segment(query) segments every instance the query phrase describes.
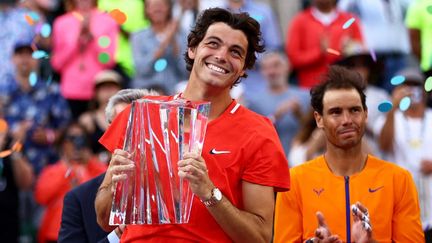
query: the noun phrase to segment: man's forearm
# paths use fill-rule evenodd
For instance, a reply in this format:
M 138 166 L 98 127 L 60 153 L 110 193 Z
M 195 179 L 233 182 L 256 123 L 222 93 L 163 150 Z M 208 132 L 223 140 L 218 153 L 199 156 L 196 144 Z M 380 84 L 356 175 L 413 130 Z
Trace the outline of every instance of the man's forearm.
M 98 190 L 95 201 L 95 208 L 97 217 L 97 221 L 100 227 L 104 230 L 108 232 L 113 230 L 116 226 L 110 226 L 109 224 L 109 220 L 112 203 L 113 195 L 111 191 L 111 185 L 102 183 Z
M 270 242 L 271 237 L 272 221 L 272 215 L 270 220 L 266 220 L 260 216 L 241 210 L 237 208 L 228 200 L 224 197 L 221 202 L 214 206 L 207 208 L 217 222 L 227 235 L 235 242 Z

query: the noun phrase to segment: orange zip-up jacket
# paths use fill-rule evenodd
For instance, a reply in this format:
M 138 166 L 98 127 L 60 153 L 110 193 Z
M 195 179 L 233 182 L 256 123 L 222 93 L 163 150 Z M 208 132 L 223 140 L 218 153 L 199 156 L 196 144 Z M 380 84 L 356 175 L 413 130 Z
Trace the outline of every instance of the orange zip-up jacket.
M 369 155 L 365 167 L 361 172 L 348 177 L 336 176 L 329 170 L 323 155 L 290 170 L 291 180 L 291 191 L 278 193 L 276 201 L 274 243 L 287 242 L 303 242 L 313 236 L 318 225 L 316 217 L 317 210 L 322 212 L 332 233 L 337 235 L 345 242 L 351 242 L 351 227 L 353 220 L 350 211 L 350 206 L 358 201 L 368 208 L 373 232 L 374 239 L 381 243 L 388 242 L 417 243 L 424 242 L 424 236 L 421 225 L 419 204 L 417 192 L 411 174 L 406 170 L 396 165 Z

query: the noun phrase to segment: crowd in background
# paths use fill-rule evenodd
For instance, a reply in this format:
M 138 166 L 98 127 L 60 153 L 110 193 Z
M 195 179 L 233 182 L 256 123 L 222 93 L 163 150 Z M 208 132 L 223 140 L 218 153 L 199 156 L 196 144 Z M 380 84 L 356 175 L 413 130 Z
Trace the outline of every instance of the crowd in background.
M 110 158 L 109 154 L 97 141 L 108 126 L 105 109 L 110 97 L 125 88 L 147 88 L 169 96 L 182 91 L 188 76 L 184 56 L 187 50 L 188 34 L 201 10 L 211 7 L 221 7 L 237 12 L 247 12 L 260 23 L 267 51 L 258 57 L 258 63 L 232 91 L 232 96 L 245 106 L 271 119 L 278 133 L 291 167 L 302 163 L 323 152 L 325 145 L 324 135 L 316 126 L 309 99 L 309 89 L 318 83 L 330 64 L 336 64 L 355 69 L 363 76 L 368 108 L 368 124 L 364 142 L 370 153 L 394 162 L 408 169 L 414 176 L 421 204 L 423 228 L 432 230 L 432 112 L 431 107 L 432 71 L 432 45 L 430 41 L 432 17 L 432 4 L 426 0 L 290 0 L 302 6 L 285 24 L 280 21 L 287 11 L 276 7 L 275 1 L 239 0 L 27 0 L 20 1 L 9 0 L 0 2 L 0 118 L 0 207 L 2 218 L 0 222 L 0 239 L 10 239 L 11 243 L 19 235 L 22 242 L 56 242 L 60 225 L 63 197 L 70 189 L 104 172 Z

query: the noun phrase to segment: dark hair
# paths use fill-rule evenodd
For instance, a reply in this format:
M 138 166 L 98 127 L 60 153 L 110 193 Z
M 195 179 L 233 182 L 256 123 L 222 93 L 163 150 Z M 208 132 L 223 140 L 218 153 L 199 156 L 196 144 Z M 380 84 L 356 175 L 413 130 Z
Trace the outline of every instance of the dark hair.
M 245 68 L 249 69 L 253 68 L 257 58 L 255 53 L 261 53 L 265 50 L 263 42 L 261 37 L 260 24 L 247 13 L 232 13 L 227 10 L 220 8 L 211 8 L 204 11 L 198 18 L 194 27 L 188 35 L 188 48 L 193 48 L 197 47 L 204 37 L 210 25 L 219 22 L 225 23 L 234 29 L 243 31 L 248 41 L 248 47 L 245 62 Z M 187 50 L 185 54 L 186 67 L 188 71 L 191 71 L 194 61 L 193 59 L 189 58 Z M 239 83 L 240 79 L 233 84 L 235 85 Z M 243 77 L 247 77 L 246 72 Z
M 327 75 L 325 75 L 323 81 L 314 87 L 310 91 L 311 101 L 311 105 L 315 111 L 317 111 L 321 116 L 323 113 L 323 99 L 325 92 L 329 90 L 350 89 L 355 89 L 359 94 L 361 99 L 362 105 L 364 110 L 367 110 L 366 101 L 366 96 L 363 91 L 363 83 L 361 75 L 357 72 L 346 68 L 341 66 L 333 65 L 329 68 Z

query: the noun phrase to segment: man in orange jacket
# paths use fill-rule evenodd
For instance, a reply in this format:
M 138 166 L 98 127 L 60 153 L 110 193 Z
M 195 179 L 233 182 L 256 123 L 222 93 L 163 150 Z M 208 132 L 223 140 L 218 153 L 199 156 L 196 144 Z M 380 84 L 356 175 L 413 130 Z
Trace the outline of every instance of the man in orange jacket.
M 361 141 L 364 134 L 367 115 L 366 99 L 361 86 L 361 78 L 359 74 L 341 67 L 334 66 L 330 69 L 325 81 L 311 90 L 311 101 L 317 126 L 325 132 L 327 140 L 327 150 L 323 155 L 297 167 L 291 168 L 291 191 L 278 194 L 276 206 L 274 242 L 380 242 L 424 242 L 424 237 L 421 225 L 418 196 L 412 177 L 408 171 L 388 162 L 379 159 L 364 152 Z M 351 210 L 353 204 L 360 210 Z M 318 217 L 318 225 L 315 218 Z

